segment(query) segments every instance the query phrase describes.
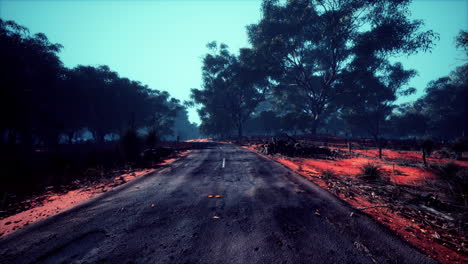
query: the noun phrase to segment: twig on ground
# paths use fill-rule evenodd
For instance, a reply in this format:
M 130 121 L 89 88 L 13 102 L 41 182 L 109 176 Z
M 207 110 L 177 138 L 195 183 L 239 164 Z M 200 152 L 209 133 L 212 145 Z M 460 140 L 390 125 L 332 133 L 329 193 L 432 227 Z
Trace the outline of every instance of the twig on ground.
M 376 205 L 376 206 L 360 207 L 355 207 L 355 209 L 362 210 L 370 209 L 374 208 L 383 207 L 389 207 L 389 205 Z

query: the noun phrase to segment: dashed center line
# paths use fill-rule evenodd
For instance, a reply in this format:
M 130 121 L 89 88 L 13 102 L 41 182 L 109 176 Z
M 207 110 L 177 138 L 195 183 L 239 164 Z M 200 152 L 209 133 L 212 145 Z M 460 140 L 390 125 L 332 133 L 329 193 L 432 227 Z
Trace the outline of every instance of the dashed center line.
M 222 168 L 225 168 L 225 158 L 223 158 L 222 164 Z

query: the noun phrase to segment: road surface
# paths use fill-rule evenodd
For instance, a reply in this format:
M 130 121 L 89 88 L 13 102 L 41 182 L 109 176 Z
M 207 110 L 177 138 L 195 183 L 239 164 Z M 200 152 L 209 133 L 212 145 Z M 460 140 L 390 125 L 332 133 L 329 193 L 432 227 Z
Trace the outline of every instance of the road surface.
M 0 263 L 231 263 L 435 263 L 368 217 L 351 208 L 343 202 L 279 164 L 250 151 L 229 144 L 200 143 L 199 147 L 186 156 L 164 168 L 130 182 L 76 207 L 11 234 L 0 240 Z

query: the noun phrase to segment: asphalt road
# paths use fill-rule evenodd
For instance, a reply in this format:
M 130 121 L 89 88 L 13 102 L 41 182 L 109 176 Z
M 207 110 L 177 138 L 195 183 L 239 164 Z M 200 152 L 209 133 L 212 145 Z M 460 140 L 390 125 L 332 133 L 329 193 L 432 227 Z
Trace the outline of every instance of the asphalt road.
M 188 155 L 166 167 L 121 186 L 74 208 L 6 236 L 0 240 L 0 263 L 237 263 L 435 263 L 368 217 L 358 212 L 318 187 L 277 163 L 237 146 L 224 144 L 204 143 Z M 208 198 L 208 195 L 221 195 L 221 198 Z

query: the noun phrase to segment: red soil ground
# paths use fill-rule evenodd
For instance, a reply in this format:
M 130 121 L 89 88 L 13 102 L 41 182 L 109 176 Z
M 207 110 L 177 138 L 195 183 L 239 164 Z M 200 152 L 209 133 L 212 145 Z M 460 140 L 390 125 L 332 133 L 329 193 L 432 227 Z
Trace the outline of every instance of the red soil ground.
M 378 150 L 352 150 L 358 156 L 348 159 L 330 160 L 295 158 L 290 159 L 277 156 L 268 156 L 288 167 L 323 188 L 330 191 L 330 187 L 325 180 L 320 177 L 321 173 L 325 170 L 332 170 L 340 177 L 350 177 L 354 178 L 359 174 L 361 166 L 368 163 L 380 164 L 392 183 L 414 186 L 421 186 L 425 184 L 427 180 L 435 179 L 436 175 L 429 169 L 414 167 L 401 166 L 396 164 L 394 160 L 406 160 L 421 163 L 421 154 L 417 152 L 384 150 L 383 160 L 378 160 Z M 421 250 L 433 258 L 443 263 L 468 263 L 468 257 L 445 246 L 437 242 L 438 233 L 425 224 L 422 228 L 420 219 L 413 219 L 403 216 L 397 212 L 385 207 L 377 207 L 362 210 L 382 224 L 388 227 L 402 238 Z M 355 208 L 379 206 L 378 202 L 372 202 L 366 197 L 357 195 L 349 197 L 342 193 L 332 193 Z M 449 160 L 429 158 L 428 163 L 442 163 L 449 162 Z M 468 161 L 454 161 L 459 165 L 468 167 Z M 245 148 L 256 151 L 256 144 Z
M 46 218 L 64 211 L 112 189 L 127 182 L 131 181 L 143 175 L 154 171 L 156 169 L 144 169 L 130 172 L 125 174 L 119 175 L 111 179 L 108 179 L 96 185 L 84 186 L 78 189 L 71 190 L 65 193 L 54 193 L 50 191 L 30 201 L 32 208 L 14 215 L 4 218 L 0 220 L 0 237 L 7 235 L 23 227 Z M 177 157 L 167 159 L 156 165 L 155 167 L 159 167 L 170 163 L 183 156 L 187 155 L 190 151 L 188 150 L 177 154 Z

